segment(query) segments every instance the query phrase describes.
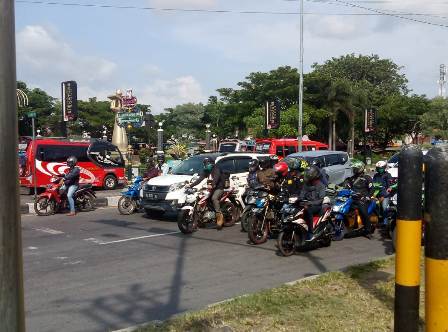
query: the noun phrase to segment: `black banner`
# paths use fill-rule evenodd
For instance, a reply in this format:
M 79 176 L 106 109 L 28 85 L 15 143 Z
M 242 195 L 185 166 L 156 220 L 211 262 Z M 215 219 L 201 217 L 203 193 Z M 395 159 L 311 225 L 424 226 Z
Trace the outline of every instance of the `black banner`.
M 77 83 L 74 81 L 61 82 L 62 94 L 62 109 L 63 121 L 67 122 L 68 121 L 76 121 L 78 115 L 77 98 Z
M 375 130 L 377 121 L 377 114 L 375 110 L 371 109 L 369 110 L 365 110 L 365 127 L 364 129 L 366 133 L 371 132 L 372 132 Z
M 273 101 L 267 101 L 265 104 L 265 119 L 266 117 L 265 125 L 266 129 L 278 129 L 280 125 L 280 102 L 277 100 Z

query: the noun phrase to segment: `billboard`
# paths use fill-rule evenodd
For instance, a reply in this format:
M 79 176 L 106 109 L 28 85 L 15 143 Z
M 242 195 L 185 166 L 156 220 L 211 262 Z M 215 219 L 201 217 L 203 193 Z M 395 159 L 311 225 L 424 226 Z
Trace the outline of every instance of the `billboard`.
M 265 124 L 266 129 L 278 129 L 280 125 L 280 103 L 277 99 L 273 101 L 266 101 L 265 106 L 265 115 L 266 119 Z
M 365 127 L 364 129 L 366 133 L 372 132 L 375 130 L 377 121 L 376 111 L 372 109 L 368 110 L 366 108 L 365 113 Z
M 67 122 L 68 121 L 76 121 L 78 115 L 77 94 L 77 83 L 74 81 L 67 81 L 61 83 L 62 93 L 62 111 L 63 121 Z

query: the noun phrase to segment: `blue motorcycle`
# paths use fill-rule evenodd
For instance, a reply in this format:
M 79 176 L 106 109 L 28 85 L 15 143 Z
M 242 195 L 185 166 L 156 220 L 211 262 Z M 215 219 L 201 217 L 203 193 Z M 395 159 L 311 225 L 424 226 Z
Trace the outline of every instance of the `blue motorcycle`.
M 141 208 L 142 199 L 140 195 L 140 191 L 142 187 L 144 179 L 140 176 L 137 176 L 131 186 L 128 187 L 127 191 L 122 192 L 122 196 L 118 202 L 118 209 L 121 215 L 129 215 L 133 213 Z
M 332 208 L 332 220 L 334 224 L 334 228 L 335 233 L 332 240 L 340 241 L 345 237 L 352 237 L 360 234 L 361 230 L 363 231 L 363 224 L 361 218 L 357 209 L 353 209 L 352 205 L 354 198 L 357 194 L 349 189 L 339 190 Z M 378 216 L 379 210 L 377 200 L 371 199 L 368 206 L 368 214 L 372 227 L 371 232 L 373 232 L 377 226 L 379 220 Z

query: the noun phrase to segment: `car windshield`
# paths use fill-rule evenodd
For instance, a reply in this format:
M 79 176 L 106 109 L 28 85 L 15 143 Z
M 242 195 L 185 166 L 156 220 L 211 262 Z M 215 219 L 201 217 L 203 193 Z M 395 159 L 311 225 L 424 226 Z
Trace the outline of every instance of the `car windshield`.
M 219 152 L 235 152 L 237 144 L 235 143 L 221 143 L 219 147 Z
M 171 174 L 178 175 L 189 175 L 200 174 L 202 170 L 203 166 L 203 158 L 193 157 L 194 158 L 190 158 L 183 161 L 179 164 L 173 167 Z

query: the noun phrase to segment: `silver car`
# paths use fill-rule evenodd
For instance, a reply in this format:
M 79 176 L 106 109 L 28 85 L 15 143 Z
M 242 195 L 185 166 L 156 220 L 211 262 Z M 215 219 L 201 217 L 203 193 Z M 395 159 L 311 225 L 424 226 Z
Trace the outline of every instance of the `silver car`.
M 347 153 L 342 151 L 335 151 L 322 150 L 318 151 L 310 151 L 294 153 L 289 155 L 285 160 L 291 158 L 304 158 L 310 165 L 316 158 L 324 170 L 325 170 L 329 177 L 329 182 L 335 184 L 342 184 L 345 180 L 353 175 L 351 164 L 349 157 Z

